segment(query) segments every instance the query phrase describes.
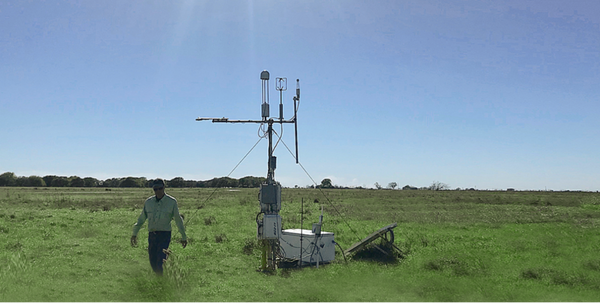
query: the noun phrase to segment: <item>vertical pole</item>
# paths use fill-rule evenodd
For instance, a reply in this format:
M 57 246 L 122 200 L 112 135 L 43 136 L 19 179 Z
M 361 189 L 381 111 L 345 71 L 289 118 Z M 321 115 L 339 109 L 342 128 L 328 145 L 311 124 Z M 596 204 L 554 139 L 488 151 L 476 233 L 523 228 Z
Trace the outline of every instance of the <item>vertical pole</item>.
M 261 258 L 261 270 L 264 271 L 267 269 L 267 248 L 268 244 L 267 240 L 261 240 L 262 245 L 261 249 L 262 253 Z
M 268 137 L 269 141 L 268 152 L 268 171 L 267 180 L 268 184 L 274 183 L 274 169 L 272 161 L 273 148 L 272 145 L 272 136 L 273 130 L 272 126 L 273 122 L 273 119 L 268 119 Z M 267 270 L 276 271 L 275 252 L 275 245 L 269 240 L 265 240 L 265 251 L 268 255 L 267 259 Z M 270 211 L 266 214 L 272 214 L 272 203 L 269 209 Z
M 303 234 L 303 197 L 301 200 L 301 226 L 300 243 L 300 255 L 299 266 L 302 266 L 302 264 L 303 258 L 302 260 L 303 252 L 302 248 Z
M 268 248 L 267 246 L 268 253 L 267 262 L 267 269 L 269 270 L 273 270 L 273 262 L 272 260 L 273 256 L 272 252 L 272 248 L 271 244 L 269 240 L 265 240 L 267 241 Z
M 299 162 L 298 157 L 298 141 L 297 122 L 297 111 L 296 98 L 294 98 L 294 118 L 295 136 L 295 149 L 296 153 L 295 156 L 296 160 L 296 164 L 300 163 Z
M 270 252 L 271 261 L 270 264 L 270 268 L 273 272 L 274 271 L 277 269 L 276 257 L 276 254 L 275 249 L 276 251 L 275 243 L 272 243 Z
M 294 98 L 294 117 L 295 131 L 296 151 L 296 161 L 297 165 L 299 163 L 298 156 L 298 144 L 297 125 L 297 107 L 296 102 L 300 103 L 300 92 L 299 79 L 297 79 L 296 88 L 296 95 Z
M 274 179 L 274 173 L 273 168 L 271 164 L 272 154 L 273 154 L 272 145 L 272 134 L 273 130 L 272 126 L 273 120 L 269 120 L 268 123 L 268 137 L 269 141 L 268 152 L 268 173 L 267 180 L 268 178 L 268 183 L 272 183 L 273 179 Z

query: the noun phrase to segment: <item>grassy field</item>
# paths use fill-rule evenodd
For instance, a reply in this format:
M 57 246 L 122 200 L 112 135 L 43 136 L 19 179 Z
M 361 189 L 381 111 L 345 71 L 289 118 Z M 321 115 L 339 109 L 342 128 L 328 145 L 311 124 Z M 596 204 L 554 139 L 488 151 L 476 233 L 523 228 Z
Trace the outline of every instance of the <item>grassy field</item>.
M 166 266 L 167 277 L 154 277 L 147 259 L 146 223 L 140 233 L 140 244 L 136 249 L 130 246 L 131 229 L 146 198 L 153 193 L 148 189 L 60 188 L 0 188 L 0 301 L 600 301 L 600 194 L 576 192 L 513 192 L 362 190 L 323 190 L 328 199 L 319 190 L 301 189 L 283 189 L 283 228 L 300 228 L 301 199 L 305 199 L 304 228 L 317 221 L 321 205 L 325 206 L 324 231 L 335 232 L 335 239 L 344 249 L 381 227 L 397 221 L 396 243 L 405 253 L 397 262 L 386 263 L 359 259 L 345 260 L 336 250 L 336 262 L 319 268 L 281 269 L 274 275 L 259 273 L 260 260 L 255 238 L 255 217 L 258 210 L 257 189 L 219 190 L 207 201 L 213 189 L 167 189 L 167 193 L 176 197 L 186 218 L 190 246 L 184 249 L 175 241 L 180 237 L 174 224 L 173 254 Z

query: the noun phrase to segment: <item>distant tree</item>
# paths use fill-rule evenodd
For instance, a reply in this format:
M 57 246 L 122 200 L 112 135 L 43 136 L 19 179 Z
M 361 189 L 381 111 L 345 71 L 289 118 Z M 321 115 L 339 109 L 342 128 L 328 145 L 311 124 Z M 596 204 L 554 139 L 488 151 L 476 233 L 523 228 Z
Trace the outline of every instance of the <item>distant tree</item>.
M 243 188 L 247 188 L 251 187 L 251 179 L 248 177 L 243 177 L 238 180 L 238 186 Z
M 51 185 L 53 180 L 59 176 L 53 175 L 47 175 L 41 178 L 44 180 L 44 181 L 47 187 L 48 186 L 53 186 Z
M 321 188 L 333 188 L 333 185 L 331 179 L 327 178 L 323 179 L 320 185 Z
M 67 177 L 63 176 L 58 176 L 52 180 L 52 182 L 50 186 L 55 187 L 66 187 L 69 185 L 69 181 Z
M 214 178 L 205 182 L 205 187 L 214 187 L 218 188 L 227 187 L 238 187 L 238 180 L 236 179 L 231 178 L 227 177 L 223 177 L 219 178 Z
M 119 187 L 130 188 L 132 188 L 139 187 L 139 186 L 135 178 L 133 177 L 126 177 L 125 179 L 120 182 Z
M 122 180 L 121 178 L 109 178 L 111 179 L 107 179 L 102 182 L 102 187 L 119 187 Z
M 216 187 L 212 185 L 215 183 L 217 182 L 215 182 L 216 178 L 214 178 L 209 180 L 203 181 L 204 186 L 202 187 L 208 187 L 206 188 L 214 187 Z
M 145 182 L 147 183 L 143 186 L 148 187 L 153 187 L 153 182 L 156 180 L 154 179 L 149 179 Z
M 133 188 L 144 187 L 146 183 L 146 179 L 145 178 L 131 177 L 127 177 L 119 183 L 119 187 L 129 188 Z
M 206 181 L 197 181 L 196 183 L 196 187 L 201 188 L 209 187 L 208 186 Z
M 136 180 L 137 182 L 139 187 L 146 187 L 148 183 L 148 181 L 146 177 L 140 177 L 136 178 Z
M 239 180 L 234 178 L 228 178 L 228 182 L 226 187 L 238 187 L 239 185 Z
M 13 186 L 16 184 L 17 178 L 13 172 L 6 172 L 1 175 L 0 176 L 0 186 Z
M 99 180 L 91 177 L 86 177 L 82 180 L 84 180 L 84 187 L 95 187 L 99 186 L 100 182 Z
M 392 182 L 388 184 L 388 187 L 392 189 L 395 189 L 398 185 L 396 182 Z
M 215 178 L 208 180 L 204 181 L 205 185 L 205 187 L 210 187 L 208 188 L 216 187 L 217 182 L 217 178 Z
M 29 178 L 28 176 L 30 186 L 35 187 L 45 187 L 46 185 L 46 184 L 43 178 L 39 176 L 30 176 Z
M 374 185 L 377 189 L 382 189 L 382 186 L 377 182 L 375 182 Z
M 244 177 L 239 179 L 238 182 L 238 187 L 242 187 L 255 188 L 260 187 L 260 185 L 266 181 L 266 178 L 262 177 L 246 176 Z
M 227 187 L 238 187 L 238 180 L 236 179 L 231 178 L 227 177 L 220 177 L 222 178 L 217 178 L 214 182 L 214 187 L 220 187 L 218 188 Z
M 69 178 L 69 186 L 72 187 L 84 187 L 85 185 L 85 180 L 77 176 L 72 176 L 70 177 Z
M 184 184 L 184 179 L 181 177 L 175 177 L 167 182 L 168 186 L 174 188 L 180 188 L 184 187 L 185 183 Z
M 251 187 L 255 187 L 257 188 L 261 186 L 259 185 L 266 183 L 267 179 L 266 177 L 253 177 L 253 186 Z
M 449 189 L 449 185 L 446 184 L 438 181 L 434 181 L 429 187 L 428 189 L 431 190 L 439 191 L 440 190 L 445 190 Z
M 15 184 L 16 186 L 21 187 L 28 187 L 30 186 L 28 177 L 21 176 L 19 177 L 17 177 Z
M 196 187 L 196 185 L 197 181 L 193 180 L 185 180 L 184 183 L 184 187 L 189 188 Z

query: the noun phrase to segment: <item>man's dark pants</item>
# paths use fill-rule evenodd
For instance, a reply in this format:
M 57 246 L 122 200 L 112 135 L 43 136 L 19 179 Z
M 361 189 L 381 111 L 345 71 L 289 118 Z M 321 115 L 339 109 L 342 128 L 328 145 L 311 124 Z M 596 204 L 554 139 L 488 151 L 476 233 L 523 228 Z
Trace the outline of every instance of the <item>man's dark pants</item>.
M 170 243 L 171 237 L 171 231 L 156 231 L 154 232 L 149 232 L 148 243 L 149 243 L 148 250 L 150 263 L 152 268 L 156 274 L 161 275 L 163 274 L 163 267 L 162 269 L 163 261 L 168 256 L 162 251 L 168 249 Z

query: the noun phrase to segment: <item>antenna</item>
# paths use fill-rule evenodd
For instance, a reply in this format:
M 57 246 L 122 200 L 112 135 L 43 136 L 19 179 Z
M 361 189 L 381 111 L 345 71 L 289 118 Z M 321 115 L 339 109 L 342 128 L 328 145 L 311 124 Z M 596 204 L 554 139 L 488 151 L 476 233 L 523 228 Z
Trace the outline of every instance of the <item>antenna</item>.
M 297 79 L 296 82 L 296 97 L 295 95 L 293 99 L 294 101 L 294 115 L 293 119 L 295 126 L 295 144 L 296 160 L 296 164 L 300 163 L 299 162 L 298 157 L 298 145 L 297 124 L 297 110 L 298 110 L 297 106 L 297 102 L 299 107 L 300 96 L 300 92 L 299 79 Z

